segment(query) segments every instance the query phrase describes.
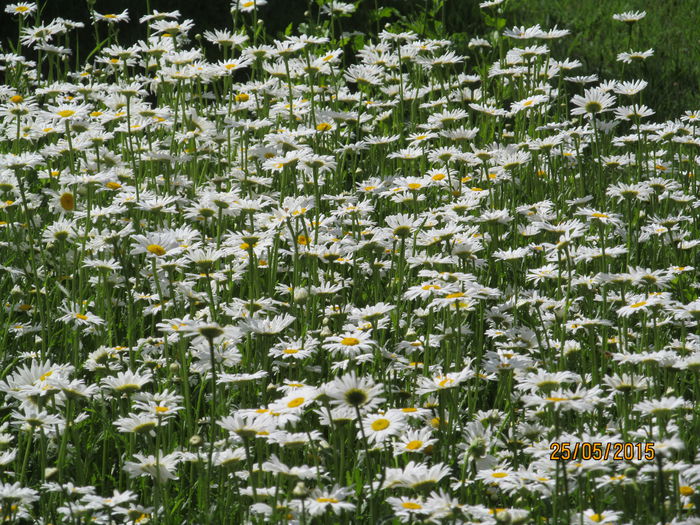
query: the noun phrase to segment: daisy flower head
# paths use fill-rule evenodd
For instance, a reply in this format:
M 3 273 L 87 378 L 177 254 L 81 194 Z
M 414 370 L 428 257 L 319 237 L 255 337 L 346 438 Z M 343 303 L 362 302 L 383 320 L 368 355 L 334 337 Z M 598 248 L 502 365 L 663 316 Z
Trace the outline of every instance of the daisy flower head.
M 360 331 L 353 331 L 351 332 L 346 332 L 340 335 L 328 337 L 324 343 L 323 348 L 331 352 L 343 354 L 350 357 L 354 357 L 361 353 L 371 350 L 375 343 L 371 338 L 371 333 Z
M 529 39 L 542 38 L 545 33 L 541 28 L 539 24 L 535 24 L 537 25 L 527 28 L 523 26 L 519 27 L 513 27 L 512 29 L 508 29 L 503 32 L 503 35 L 514 39 L 525 40 Z
M 432 487 L 451 474 L 450 467 L 443 463 L 437 463 L 432 466 L 411 461 L 402 469 L 400 469 L 392 476 L 387 475 L 383 487 L 392 486 L 396 486 L 418 490 L 425 490 Z
M 654 55 L 654 50 L 655 49 L 651 48 L 645 51 L 636 51 L 622 52 L 617 55 L 617 61 L 622 62 L 626 64 L 630 64 L 636 61 L 643 61 L 650 57 Z
M 504 489 L 514 489 L 519 488 L 519 476 L 514 470 L 507 466 L 503 465 L 498 465 L 493 468 L 482 469 L 477 473 L 476 478 L 490 485 L 494 485 Z
M 411 497 L 388 497 L 386 501 L 392 508 L 396 516 L 403 522 L 413 522 L 414 518 L 418 516 L 423 516 L 431 513 L 430 509 L 421 498 Z
M 589 115 L 593 116 L 602 112 L 609 111 L 616 101 L 614 96 L 598 88 L 590 88 L 585 90 L 584 95 L 576 95 L 570 100 L 575 107 L 571 111 L 571 115 Z
M 662 415 L 667 416 L 678 410 L 687 410 L 693 405 L 682 397 L 669 396 L 640 402 L 634 405 L 633 410 L 647 416 L 658 416 Z
M 415 392 L 420 395 L 437 391 L 456 387 L 468 379 L 474 377 L 474 372 L 467 367 L 459 372 L 443 373 L 433 376 L 428 377 L 422 376 L 418 377 L 418 386 Z
M 531 109 L 543 104 L 549 100 L 549 97 L 545 95 L 533 95 L 523 99 L 516 101 L 511 104 L 511 113 L 515 114 L 521 111 Z
M 585 207 L 580 209 L 576 214 L 584 216 L 589 222 L 598 222 L 604 224 L 619 224 L 621 220 L 621 215 L 609 212 L 605 212 Z
M 346 16 L 350 15 L 356 11 L 357 6 L 351 3 L 339 1 L 340 0 L 332 0 L 321 7 L 321 13 L 327 15 L 337 15 Z
M 372 414 L 365 416 L 362 422 L 362 432 L 358 432 L 358 439 L 365 435 L 371 444 L 381 443 L 391 436 L 399 435 L 405 427 L 405 415 L 397 411 L 389 411 L 391 412 Z
M 232 436 L 236 436 L 241 440 L 245 440 L 261 436 L 267 436 L 276 430 L 276 426 L 275 422 L 269 414 L 267 409 L 262 409 L 251 413 L 244 413 L 240 411 L 232 416 L 226 416 L 217 422 L 219 426 L 228 431 Z
M 44 115 L 56 123 L 61 123 L 77 121 L 87 118 L 89 111 L 89 107 L 83 103 L 76 104 L 70 103 L 65 103 L 54 106 L 49 106 Z
M 112 13 L 106 14 L 101 14 L 96 11 L 92 11 L 92 17 L 95 22 L 104 22 L 108 24 L 116 24 L 122 22 L 128 22 L 129 18 L 128 9 L 126 9 L 120 13 L 116 14 Z
M 319 389 L 312 387 L 302 387 L 304 388 L 296 389 L 289 393 L 282 398 L 274 402 L 270 405 L 270 409 L 275 412 L 286 410 L 300 410 L 305 408 L 316 400 L 319 395 Z
M 233 0 L 231 6 L 231 12 L 240 11 L 240 12 L 249 13 L 254 11 L 263 6 L 267 5 L 267 0 Z
M 285 360 L 302 360 L 313 355 L 316 351 L 319 342 L 315 339 L 307 337 L 305 340 L 299 339 L 288 339 L 281 341 L 270 349 L 269 354 L 271 357 L 278 358 Z
M 581 514 L 581 522 L 587 525 L 604 524 L 614 524 L 619 522 L 619 520 L 622 516 L 622 512 L 612 511 L 607 511 L 597 512 L 592 509 L 588 509 Z
M 119 372 L 114 376 L 105 377 L 101 381 L 103 388 L 110 390 L 118 394 L 131 394 L 140 391 L 143 386 L 151 382 L 153 377 L 151 372 L 135 372 L 127 371 L 125 372 Z
M 394 235 L 400 238 L 406 238 L 417 230 L 424 221 L 406 214 L 398 214 L 385 217 L 387 225 L 391 230 Z
M 158 423 L 158 419 L 150 414 L 129 414 L 128 416 L 116 419 L 114 424 L 119 432 L 126 433 L 135 433 L 133 434 L 147 433 L 155 438 L 155 429 Z
M 633 105 L 631 106 L 620 106 L 614 110 L 615 117 L 619 120 L 627 121 L 628 120 L 636 120 L 656 114 L 653 110 L 644 105 Z
M 25 17 L 33 13 L 37 8 L 37 4 L 34 2 L 22 2 L 14 4 L 9 4 L 5 7 L 4 12 L 12 15 L 16 15 L 21 17 Z
M 633 24 L 641 20 L 646 17 L 646 11 L 625 11 L 627 12 L 617 13 L 612 16 L 613 20 L 623 22 L 629 24 Z
M 631 96 L 635 95 L 640 92 L 648 86 L 648 82 L 644 80 L 636 80 L 634 81 L 622 81 L 617 83 L 613 89 L 616 94 L 620 94 L 624 95 Z
M 159 258 L 168 255 L 179 254 L 182 250 L 180 242 L 177 239 L 176 235 L 170 232 L 154 232 L 146 235 L 133 235 L 132 238 L 133 243 L 131 253 L 133 255 L 145 254 L 149 257 L 155 257 Z
M 486 1 L 479 4 L 479 7 L 483 9 L 497 6 L 503 3 L 505 1 L 503 0 L 490 0 Z
M 309 498 L 307 499 L 308 511 L 311 516 L 320 516 L 331 510 L 334 514 L 338 515 L 346 510 L 351 511 L 355 509 L 355 504 L 344 500 L 352 493 L 349 489 L 343 488 L 336 485 L 331 489 L 323 489 L 319 488 L 315 489 L 309 494 Z
M 133 458 L 137 461 L 126 461 L 124 465 L 124 469 L 130 477 L 151 476 L 157 483 L 161 483 L 171 480 L 177 479 L 175 472 L 177 465 L 182 461 L 182 455 L 179 451 L 164 455 L 159 450 L 157 456 L 151 455 L 135 454 Z
M 417 430 L 411 429 L 400 435 L 393 445 L 394 449 L 394 455 L 398 455 L 406 453 L 426 453 L 430 450 L 437 439 L 433 437 L 432 432 L 430 428 L 422 428 Z
M 331 406 L 342 407 L 357 410 L 361 409 L 372 410 L 385 400 L 381 396 L 383 389 L 383 385 L 375 382 L 370 376 L 362 377 L 358 377 L 353 371 L 324 385 L 323 389 L 325 393 L 330 399 Z
M 65 304 L 58 308 L 65 314 L 56 320 L 68 323 L 72 323 L 75 327 L 92 326 L 100 326 L 105 324 L 105 320 L 77 305 L 69 305 Z

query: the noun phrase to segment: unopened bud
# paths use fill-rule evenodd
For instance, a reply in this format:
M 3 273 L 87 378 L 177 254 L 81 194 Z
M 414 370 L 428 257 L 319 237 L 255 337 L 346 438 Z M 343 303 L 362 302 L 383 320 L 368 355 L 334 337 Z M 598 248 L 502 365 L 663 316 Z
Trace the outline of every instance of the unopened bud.
M 301 303 L 301 304 L 305 303 L 308 298 L 308 290 L 305 288 L 299 288 L 294 290 L 294 294 L 293 299 L 295 303 Z
M 293 490 L 293 495 L 299 497 L 305 497 L 308 493 L 308 489 L 304 482 L 299 481 L 296 485 Z

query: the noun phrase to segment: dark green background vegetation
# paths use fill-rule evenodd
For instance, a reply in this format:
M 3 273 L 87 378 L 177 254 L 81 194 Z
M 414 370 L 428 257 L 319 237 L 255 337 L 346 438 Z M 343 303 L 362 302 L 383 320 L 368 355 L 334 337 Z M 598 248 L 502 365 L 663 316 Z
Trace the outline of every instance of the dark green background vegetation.
M 472 37 L 486 35 L 497 27 L 540 24 L 545 30 L 557 26 L 573 31 L 570 36 L 554 42 L 554 55 L 558 58 L 569 57 L 581 60 L 584 66 L 574 74 L 598 74 L 601 79 L 630 79 L 643 78 L 649 82 L 643 102 L 655 109 L 659 119 L 678 117 L 683 111 L 700 109 L 700 1 L 696 0 L 508 0 L 500 6 L 501 14 L 496 14 L 493 9 L 479 10 L 479 0 L 362 0 L 357 12 L 351 17 L 339 20 L 343 31 L 360 31 L 370 36 L 388 23 L 395 29 L 412 29 L 432 37 L 453 39 L 462 54 L 469 54 L 466 44 Z M 196 24 L 192 36 L 205 30 L 231 27 L 230 1 L 226 0 L 150 0 L 150 7 L 162 11 L 180 10 L 183 18 L 193 19 Z M 318 12 L 320 0 L 270 0 L 258 13 L 264 19 L 266 34 L 270 37 L 281 36 L 290 24 L 294 30 L 305 20 L 304 11 Z M 120 41 L 124 44 L 143 38 L 144 30 L 136 22 L 147 10 L 147 2 L 143 0 L 96 0 L 95 9 L 102 13 L 119 12 L 128 8 L 131 18 L 130 24 L 120 24 Z M 78 0 L 50 0 L 43 5 L 42 20 L 47 21 L 57 16 L 85 22 L 89 20 L 87 2 Z M 655 55 L 643 63 L 626 66 L 615 60 L 619 52 L 651 48 L 655 50 Z M 612 20 L 612 14 L 630 10 L 646 10 L 648 16 L 633 27 L 631 35 L 626 24 Z M 14 39 L 16 35 L 16 20 L 3 14 L 0 26 L 4 49 L 8 38 Z M 84 56 L 95 46 L 92 34 L 88 26 L 79 35 L 79 56 Z M 354 47 L 362 45 L 363 39 L 359 37 L 349 41 L 345 51 L 351 57 Z

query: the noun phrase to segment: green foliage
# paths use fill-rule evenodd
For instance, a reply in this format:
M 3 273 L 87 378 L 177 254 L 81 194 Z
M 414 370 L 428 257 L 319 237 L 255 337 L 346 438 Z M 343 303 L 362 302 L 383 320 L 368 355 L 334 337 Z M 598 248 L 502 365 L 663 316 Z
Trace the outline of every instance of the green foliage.
M 700 49 L 697 45 L 700 39 L 697 29 L 697 22 L 700 16 L 700 2 L 672 0 L 661 2 L 649 2 L 645 0 L 614 0 L 603 2 L 596 0 L 513 0 L 509 5 L 507 16 L 510 25 L 533 25 L 538 23 L 547 29 L 557 25 L 571 30 L 572 35 L 554 46 L 556 52 L 582 61 L 587 75 L 596 71 L 601 78 L 632 79 L 643 78 L 650 83 L 644 94 L 644 103 L 656 110 L 659 118 L 672 118 L 687 110 L 695 110 L 700 104 Z M 615 60 L 618 53 L 633 50 L 638 51 L 654 48 L 654 56 L 647 60 L 642 67 L 626 68 Z M 615 12 L 646 10 L 647 16 L 632 27 L 631 33 L 626 24 L 611 19 Z

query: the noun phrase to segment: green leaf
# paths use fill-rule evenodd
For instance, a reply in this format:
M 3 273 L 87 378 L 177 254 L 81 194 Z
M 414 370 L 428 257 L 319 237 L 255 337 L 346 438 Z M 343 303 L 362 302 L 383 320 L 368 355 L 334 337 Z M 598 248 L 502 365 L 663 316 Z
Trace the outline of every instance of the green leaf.
M 365 36 L 363 35 L 355 35 L 352 40 L 352 46 L 355 51 L 362 49 L 365 45 Z
M 85 61 L 86 62 L 97 52 L 109 41 L 111 37 L 108 36 L 95 47 L 86 58 Z
M 372 20 L 380 20 L 385 18 L 389 18 L 399 13 L 397 9 L 390 7 L 384 7 L 371 12 L 371 16 Z

